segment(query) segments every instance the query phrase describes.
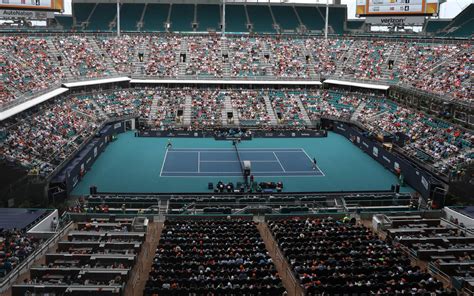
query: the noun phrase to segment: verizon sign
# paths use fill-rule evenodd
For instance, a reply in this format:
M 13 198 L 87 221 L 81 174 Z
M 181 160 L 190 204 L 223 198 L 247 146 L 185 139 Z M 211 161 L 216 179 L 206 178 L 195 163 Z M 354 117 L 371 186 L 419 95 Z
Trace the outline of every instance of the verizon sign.
M 424 23 L 425 19 L 425 17 L 421 16 L 389 16 L 385 17 L 381 16 L 371 16 L 366 18 L 366 23 L 373 25 L 392 26 L 416 25 L 420 25 Z

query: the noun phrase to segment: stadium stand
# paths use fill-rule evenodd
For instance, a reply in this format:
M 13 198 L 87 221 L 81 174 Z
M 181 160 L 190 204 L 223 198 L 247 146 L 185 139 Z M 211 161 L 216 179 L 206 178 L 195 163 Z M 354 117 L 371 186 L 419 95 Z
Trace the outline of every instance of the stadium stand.
M 218 5 L 208 5 L 202 4 L 204 5 L 196 5 L 197 13 L 197 19 L 198 27 L 199 31 L 216 31 L 220 29 L 221 21 L 221 16 L 220 18 L 221 11 L 221 7 Z
M 88 22 L 91 14 L 97 5 L 93 3 L 73 3 L 72 7 L 73 13 L 73 17 L 75 20 L 75 24 L 77 28 L 81 28 L 84 29 Z
M 102 32 L 112 31 L 114 29 L 116 30 L 115 26 L 112 26 L 111 22 L 116 19 L 117 15 L 116 10 L 116 4 L 98 3 L 95 8 L 92 12 L 88 19 L 89 23 L 87 30 Z
M 300 18 L 305 26 L 309 31 L 323 31 L 324 29 L 324 25 L 325 23 L 324 18 L 319 9 L 315 7 L 309 7 L 295 6 L 296 11 L 300 17 Z
M 470 4 L 470 5 L 460 12 L 455 18 L 451 20 L 450 24 L 445 27 L 440 33 L 446 33 L 446 36 L 455 37 L 467 37 L 472 36 L 474 30 L 472 25 L 473 23 L 473 19 L 472 15 L 474 14 L 474 4 Z
M 149 32 L 162 32 L 166 31 L 165 24 L 168 20 L 168 13 L 170 8 L 170 4 L 159 4 L 149 3 L 145 5 L 145 13 L 143 19 L 143 24 L 142 31 Z
M 73 21 L 74 21 L 72 16 L 57 15 L 55 18 L 56 22 L 61 26 L 64 31 L 71 31 L 71 30 L 73 27 Z
M 170 21 L 171 25 L 171 30 L 175 32 L 188 32 L 193 31 L 194 13 L 196 6 L 193 4 L 172 4 L 170 9 L 171 9 Z
M 322 293 L 337 293 L 341 291 L 348 293 L 373 293 L 377 294 L 410 293 L 421 295 L 431 292 L 438 294 L 448 295 L 442 284 L 418 267 L 412 267 L 409 260 L 400 248 L 394 247 L 380 239 L 364 226 L 356 224 L 355 219 L 351 221 L 349 219 L 339 220 L 328 218 L 309 218 L 298 217 L 270 220 L 269 226 L 282 251 L 304 288 L 307 295 L 318 295 Z
M 237 219 L 230 219 L 224 220 L 215 219 L 211 220 L 166 220 L 144 294 L 146 295 L 174 293 L 203 293 L 261 295 L 281 295 L 284 290 L 276 270 L 255 225 L 251 220 Z
M 358 121 L 371 132 L 392 135 L 404 134 L 406 139 L 402 147 L 406 153 L 431 165 L 440 173 L 448 174 L 460 164 L 471 162 L 474 157 L 472 150 L 474 146 L 474 135 L 440 119 L 401 106 L 382 96 L 337 91 L 290 89 L 259 91 L 204 89 L 181 89 L 152 88 L 144 89 L 114 90 L 90 95 L 72 96 L 70 100 L 61 100 L 47 105 L 31 114 L 24 114 L 11 123 L 5 121 L 6 135 L 3 145 L 3 155 L 9 160 L 30 169 L 38 170 L 42 175 L 47 175 L 81 143 L 94 133 L 105 119 L 128 115 L 137 116 L 147 122 L 150 127 L 170 128 L 178 126 L 189 126 L 193 129 L 212 129 L 223 124 L 223 111 L 228 97 L 231 105 L 242 124 L 260 126 L 274 126 L 282 124 L 295 128 L 309 126 L 312 121 L 327 117 Z M 188 107 L 191 113 L 188 121 L 182 117 L 178 118 L 178 110 L 185 111 Z
M 138 24 L 145 6 L 144 4 L 137 4 L 123 3 L 121 6 L 121 17 L 120 21 L 121 25 L 121 30 L 132 32 L 135 31 L 139 31 L 138 28 Z
M 246 5 L 245 7 L 247 11 L 250 22 L 253 26 L 252 31 L 254 32 L 269 33 L 276 33 L 276 32 L 273 26 L 274 22 L 273 23 L 272 17 L 269 6 L 251 5 Z
M 247 26 L 248 22 L 245 9 L 245 6 L 241 5 L 227 5 L 226 7 L 227 11 L 226 24 L 226 30 L 230 32 L 248 32 Z
M 450 22 L 450 20 L 435 19 L 431 19 L 427 21 L 425 27 L 425 31 L 429 34 L 435 35 L 439 32 L 443 30 Z
M 280 27 L 282 33 L 288 30 L 291 31 L 296 31 L 297 29 L 300 25 L 297 16 L 292 8 L 287 6 L 277 6 L 273 5 L 275 6 L 270 6 L 270 10 L 271 9 L 276 21 L 276 25 L 277 23 Z
M 11 166 L 25 168 L 21 178 L 29 181 L 26 193 L 42 186 L 44 201 L 30 201 L 27 193 L 7 200 L 16 193 L 10 183 L 0 189 L 0 201 L 5 205 L 52 203 L 62 212 L 59 217 L 56 210 L 0 209 L 0 294 L 13 295 L 274 295 L 447 295 L 474 295 L 474 208 L 439 209 L 445 201 L 437 197 L 462 176 L 472 185 L 472 172 L 463 169 L 474 164 L 474 137 L 473 128 L 473 3 L 452 20 L 428 19 L 421 33 L 363 33 L 367 28 L 362 20 L 347 20 L 347 6 L 333 4 L 329 9 L 329 39 L 323 39 L 326 6 L 318 4 L 227 3 L 226 38 L 219 36 L 222 6 L 216 2 L 121 3 L 121 27 L 124 32 L 118 38 L 115 2 L 86 3 L 72 2 L 73 16 L 56 15 L 56 27 L 28 31 L 15 28 L 0 35 L 0 168 Z M 244 146 L 256 133 L 277 135 L 265 143 L 279 143 L 281 135 L 291 138 L 291 145 L 298 145 L 297 132 L 304 143 L 314 132 L 333 140 L 338 129 L 355 151 L 359 148 L 392 173 L 392 190 L 342 191 L 335 180 L 331 192 L 284 192 L 283 182 L 262 180 L 245 179 L 222 176 L 222 188 L 201 176 L 201 152 L 197 152 L 197 178 L 209 193 L 179 193 L 187 179 L 169 179 L 170 193 L 110 192 L 84 182 L 89 195 L 73 194 L 89 168 L 76 161 L 83 150 L 87 164 L 93 162 L 110 141 L 144 141 L 153 133 L 162 137 L 154 149 L 129 150 L 127 154 L 166 153 L 173 145 L 163 149 L 168 137 L 191 135 L 196 141 L 182 146 L 184 151 L 213 136 L 220 147 L 235 146 L 237 166 L 243 169 L 237 144 Z M 162 177 L 163 167 L 145 158 L 136 177 L 141 183 L 145 166 L 153 167 L 153 177 Z M 323 178 L 336 173 L 329 168 L 323 172 L 316 164 L 317 154 L 303 156 Z M 405 177 L 399 166 L 413 166 L 411 177 L 421 184 L 404 186 Z M 311 181 L 296 175 L 284 175 L 298 178 L 298 191 Z M 72 175 L 72 183 L 53 187 Z M 382 157 L 392 152 L 398 162 Z M 132 180 L 112 180 L 130 186 Z M 67 166 L 75 161 L 77 173 Z M 273 151 L 282 171 L 286 169 Z M 65 91 L 59 95 L 49 95 L 56 90 Z
M 66 241 L 60 241 L 57 246 L 56 252 L 45 254 L 45 263 L 30 269 L 30 278 L 24 280 L 23 283 L 14 285 L 12 289 L 12 295 L 22 295 L 30 293 L 92 293 L 100 295 L 120 294 L 124 291 L 126 282 L 130 278 L 132 270 L 137 261 L 142 245 L 146 238 L 146 233 L 132 231 L 132 218 L 105 219 L 94 219 L 84 222 L 76 222 L 77 229 L 69 232 Z

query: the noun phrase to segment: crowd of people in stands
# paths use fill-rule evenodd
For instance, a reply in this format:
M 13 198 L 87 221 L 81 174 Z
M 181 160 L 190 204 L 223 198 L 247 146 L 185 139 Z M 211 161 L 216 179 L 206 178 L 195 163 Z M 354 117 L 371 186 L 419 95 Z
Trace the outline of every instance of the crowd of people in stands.
M 116 75 L 170 77 L 187 76 L 212 78 L 235 77 L 303 78 L 341 76 L 363 80 L 386 80 L 442 95 L 448 94 L 459 101 L 472 102 L 474 96 L 471 85 L 473 69 L 472 45 L 468 43 L 447 44 L 425 43 L 410 41 L 384 41 L 349 39 L 294 38 L 266 36 L 253 37 L 245 36 L 230 37 L 224 40 L 214 36 L 187 36 L 173 35 L 159 36 L 145 35 L 139 36 L 101 37 L 68 35 L 53 37 L 42 37 L 9 36 L 0 38 L 1 49 L 0 64 L 3 82 L 0 86 L 0 104 L 19 98 L 22 94 L 29 96 L 58 84 L 66 79 L 91 79 Z
M 178 36 L 154 36 L 148 37 L 150 42 L 138 50 L 138 54 L 143 53 L 143 61 L 146 65 L 145 69 L 140 71 L 139 73 L 149 76 L 164 77 L 175 77 L 178 75 L 181 47 L 181 38 Z
M 220 38 L 215 36 L 209 37 L 195 36 L 197 37 L 186 38 L 182 40 L 187 46 L 187 60 L 185 73 L 186 75 L 197 76 L 201 78 L 215 78 L 222 77 L 223 73 L 223 65 L 221 48 L 222 47 Z
M 56 59 L 52 53 L 53 50 L 47 40 L 38 38 L 26 38 L 21 36 L 0 37 L 0 71 L 2 79 L 2 83 L 0 87 L 0 104 L 13 100 L 16 97 L 27 96 L 37 92 L 42 91 L 51 87 L 60 85 L 61 80 L 64 78 L 64 74 L 58 66 Z
M 271 124 L 271 118 L 267 110 L 267 106 L 263 97 L 263 93 L 255 90 L 230 90 L 232 91 L 225 92 L 225 96 L 229 96 L 231 101 L 233 110 L 236 110 L 239 121 L 241 125 L 249 125 L 266 126 Z
M 355 219 L 350 220 L 347 216 L 342 220 L 314 217 L 316 218 L 293 217 L 269 221 L 269 227 L 283 254 L 287 259 L 297 278 L 304 288 L 307 295 L 319 295 L 323 293 L 339 293 L 343 291 L 348 294 L 357 293 L 365 293 L 373 295 L 394 295 L 398 294 L 415 295 L 451 295 L 443 288 L 443 284 L 418 267 L 410 265 L 410 260 L 402 250 L 382 240 L 369 229 L 362 225 L 357 225 Z
M 63 66 L 63 65 L 69 68 L 70 76 L 77 78 L 81 77 L 90 78 L 98 78 L 111 75 L 113 68 L 109 68 L 110 64 L 107 58 L 110 58 L 103 52 L 101 52 L 94 38 L 82 36 L 69 36 L 65 37 L 54 37 L 52 41 L 55 47 L 54 51 L 62 55 L 60 59 L 59 67 Z M 67 70 L 63 70 L 66 75 L 68 74 Z
M 0 229 L 0 279 L 5 276 L 32 253 L 36 250 L 41 243 L 41 239 L 34 238 L 28 235 L 22 230 L 12 229 L 8 230 L 4 229 Z
M 76 95 L 47 104 L 23 113 L 2 123 L 2 155 L 8 160 L 19 163 L 33 172 L 45 175 L 51 172 L 61 161 L 65 159 L 106 120 L 120 116 L 137 116 L 151 128 L 166 129 L 173 128 L 212 129 L 223 125 L 228 111 L 233 111 L 240 124 L 262 128 L 270 127 L 276 123 L 286 127 L 301 128 L 309 125 L 323 117 L 358 121 L 375 134 L 402 135 L 405 140 L 404 149 L 413 156 L 433 164 L 438 171 L 448 174 L 457 172 L 457 167 L 473 161 L 472 149 L 474 144 L 474 135 L 453 125 L 422 113 L 401 106 L 383 97 L 368 93 L 353 93 L 334 90 L 310 89 L 262 89 L 258 91 L 239 89 L 144 88 L 116 90 Z
M 166 220 L 163 229 L 144 293 L 146 295 L 199 295 L 203 294 L 236 295 L 282 295 L 285 290 L 281 282 L 280 278 L 260 236 L 255 223 L 250 220 L 229 219 L 193 220 Z

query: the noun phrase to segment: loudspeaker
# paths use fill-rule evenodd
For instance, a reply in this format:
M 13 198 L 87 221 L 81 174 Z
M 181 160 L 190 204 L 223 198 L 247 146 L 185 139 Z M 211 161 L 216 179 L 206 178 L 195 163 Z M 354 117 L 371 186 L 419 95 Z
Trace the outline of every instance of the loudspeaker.
M 391 186 L 391 190 L 389 191 L 394 192 L 395 192 L 395 186 L 393 183 Z
M 208 188 L 209 190 L 213 190 L 214 188 L 213 183 L 211 182 L 208 183 Z
M 401 185 L 397 184 L 395 186 L 395 192 L 398 193 L 400 192 L 400 186 Z
M 97 187 L 95 186 L 90 186 L 90 194 L 93 195 L 97 194 Z

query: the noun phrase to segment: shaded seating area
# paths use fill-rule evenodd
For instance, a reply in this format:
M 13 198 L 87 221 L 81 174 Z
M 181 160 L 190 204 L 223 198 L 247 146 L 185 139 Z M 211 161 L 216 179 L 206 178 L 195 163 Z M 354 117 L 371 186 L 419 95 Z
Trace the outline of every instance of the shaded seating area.
M 222 295 L 281 295 L 284 291 L 281 281 L 271 259 L 265 249 L 265 245 L 260 237 L 255 223 L 246 219 L 217 219 L 182 220 L 166 220 L 156 252 L 151 272 L 143 295 L 186 295 L 191 294 L 202 295 L 210 293 Z
M 23 283 L 14 285 L 12 289 L 12 295 L 24 295 L 30 293 L 50 293 L 64 295 L 82 295 L 89 293 L 96 295 L 122 295 L 135 264 L 146 236 L 145 232 L 133 232 L 131 228 L 132 219 L 126 218 L 117 219 L 112 216 L 108 218 L 99 218 L 77 223 L 77 229 L 68 233 L 67 240 L 58 242 L 56 252 L 45 254 L 44 263 L 31 267 L 29 278 L 25 279 Z
M 392 223 L 386 231 L 388 238 L 396 243 L 401 245 L 406 248 L 412 256 L 427 263 L 430 269 L 436 274 L 450 282 L 459 289 L 466 288 L 471 288 L 470 283 L 474 274 L 474 236 L 470 230 L 460 227 L 456 221 L 448 221 L 442 218 L 410 217 L 386 216 Z
M 369 229 L 362 225 L 357 225 L 355 219 L 346 218 L 339 220 L 330 217 L 325 218 L 315 217 L 293 217 L 271 220 L 268 224 L 278 245 L 292 267 L 296 277 L 304 288 L 307 295 L 319 295 L 323 293 L 331 295 L 340 295 L 341 291 L 348 295 L 390 295 L 399 294 L 424 295 L 431 293 L 430 295 L 451 295 L 444 289 L 442 284 L 425 271 L 410 264 L 410 260 L 402 250 L 382 240 Z

